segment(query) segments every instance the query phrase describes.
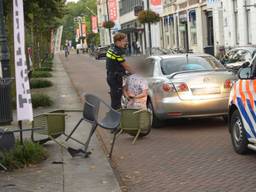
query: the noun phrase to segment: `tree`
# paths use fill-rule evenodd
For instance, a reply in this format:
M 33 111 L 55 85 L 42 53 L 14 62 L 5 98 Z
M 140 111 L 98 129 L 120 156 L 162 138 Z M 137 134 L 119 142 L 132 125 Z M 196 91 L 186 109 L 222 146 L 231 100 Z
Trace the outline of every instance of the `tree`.
M 74 22 L 74 18 L 79 16 L 83 16 L 89 20 L 90 21 L 91 16 L 95 13 L 97 12 L 97 8 L 96 1 L 94 0 L 81 0 L 76 3 L 71 2 L 66 4 L 66 10 L 65 15 L 62 20 L 63 28 L 63 34 L 62 41 L 64 44 L 65 40 L 70 40 L 75 41 L 75 30 L 77 29 L 78 25 L 78 24 Z M 92 32 L 90 30 L 86 32 L 88 33 L 88 34 Z M 89 27 L 88 25 L 87 28 Z

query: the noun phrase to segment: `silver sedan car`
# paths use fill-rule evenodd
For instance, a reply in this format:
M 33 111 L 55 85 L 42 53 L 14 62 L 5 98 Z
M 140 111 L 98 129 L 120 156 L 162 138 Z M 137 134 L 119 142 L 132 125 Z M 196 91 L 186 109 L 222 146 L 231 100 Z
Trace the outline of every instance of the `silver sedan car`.
M 144 73 L 146 74 L 149 86 L 148 97 L 148 109 L 152 111 L 153 116 L 152 127 L 159 127 L 163 119 L 200 117 L 211 116 L 221 116 L 226 117 L 228 113 L 228 100 L 231 87 L 236 78 L 234 74 L 226 70 L 222 64 L 212 56 L 205 54 L 181 54 L 179 55 L 175 55 L 153 56 L 149 57 L 144 60 Z

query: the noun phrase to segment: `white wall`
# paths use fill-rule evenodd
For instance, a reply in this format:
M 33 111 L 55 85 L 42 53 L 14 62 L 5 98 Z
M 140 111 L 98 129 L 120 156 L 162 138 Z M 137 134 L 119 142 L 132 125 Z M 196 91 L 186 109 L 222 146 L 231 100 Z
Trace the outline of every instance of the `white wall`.
M 248 45 L 247 34 L 247 30 L 248 30 L 246 22 L 246 11 L 244 6 L 245 2 L 245 1 L 241 0 L 237 0 L 238 4 L 238 25 L 237 29 L 238 33 L 238 42 L 236 42 L 235 24 L 235 20 L 233 6 L 233 0 L 223 0 L 223 20 L 224 38 L 225 46 L 232 46 L 230 47 L 237 46 L 241 46 Z M 254 34 L 256 31 L 256 19 L 255 21 L 256 15 L 256 8 L 254 7 L 250 7 L 251 17 L 251 21 L 249 24 L 251 28 L 252 39 L 251 43 L 256 45 L 256 38 Z M 250 0 L 250 4 L 255 4 L 256 0 Z

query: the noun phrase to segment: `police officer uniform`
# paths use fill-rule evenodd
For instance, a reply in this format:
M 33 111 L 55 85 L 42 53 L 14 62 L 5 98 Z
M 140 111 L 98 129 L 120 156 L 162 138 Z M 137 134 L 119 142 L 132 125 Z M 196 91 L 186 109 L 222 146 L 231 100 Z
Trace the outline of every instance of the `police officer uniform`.
M 125 60 L 123 56 L 125 52 L 124 49 L 118 48 L 117 46 L 113 45 L 112 45 L 106 54 L 106 60 L 107 78 L 107 82 L 110 87 L 111 103 L 111 107 L 114 109 L 120 109 L 121 107 L 122 88 L 123 84 L 122 78 L 125 74 L 125 70 L 122 64 Z

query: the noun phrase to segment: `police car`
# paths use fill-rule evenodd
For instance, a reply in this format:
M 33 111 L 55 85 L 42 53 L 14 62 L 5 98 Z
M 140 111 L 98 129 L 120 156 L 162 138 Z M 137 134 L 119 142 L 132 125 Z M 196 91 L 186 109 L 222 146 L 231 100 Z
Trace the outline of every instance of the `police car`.
M 242 154 L 246 153 L 249 149 L 256 150 L 256 55 L 255 55 L 248 67 L 241 68 L 238 73 L 239 80 L 235 82 L 232 89 L 230 94 L 229 105 L 229 129 L 231 136 L 232 142 L 234 149 L 237 153 Z

